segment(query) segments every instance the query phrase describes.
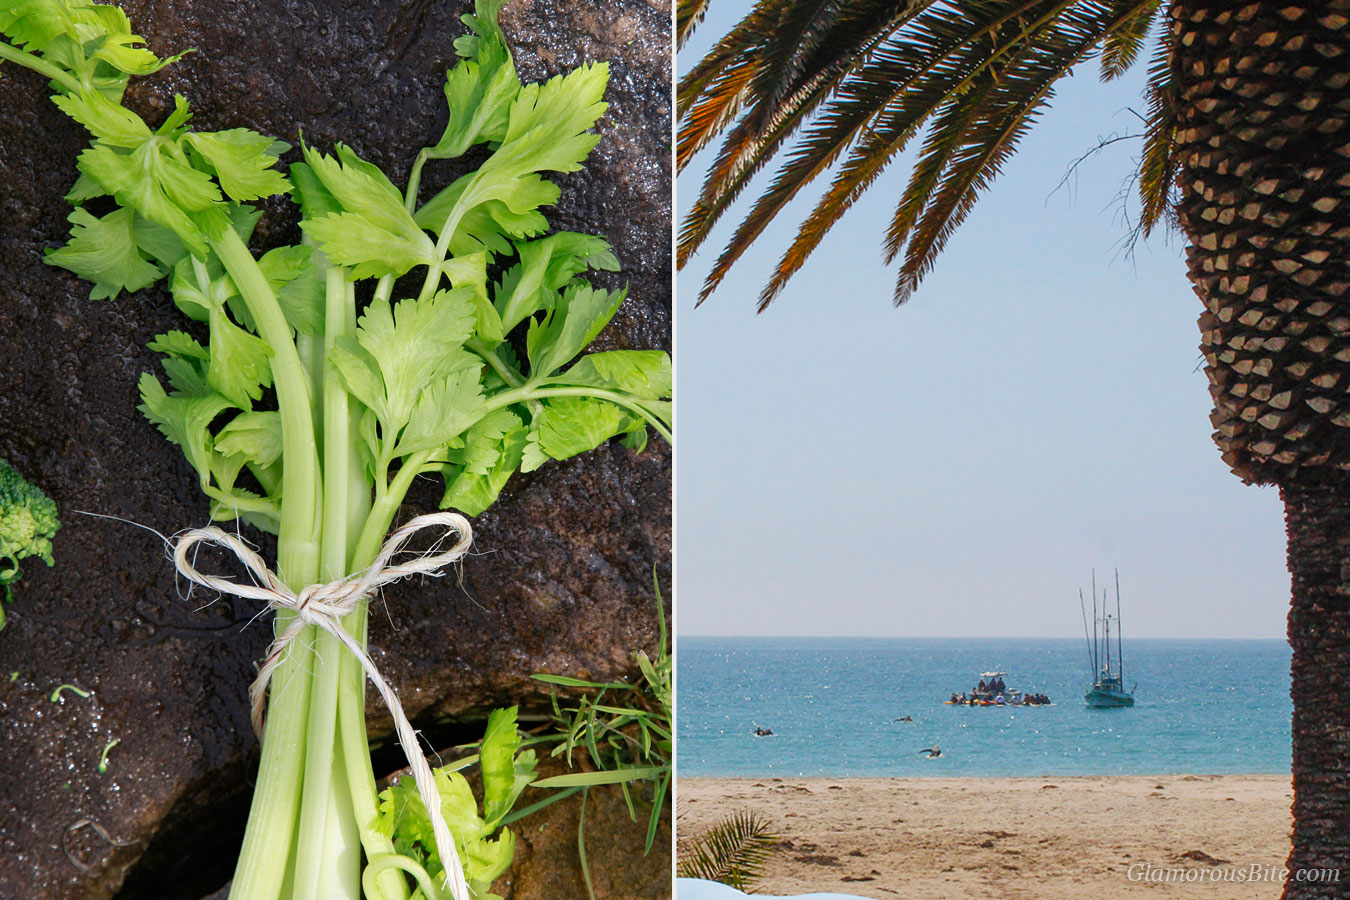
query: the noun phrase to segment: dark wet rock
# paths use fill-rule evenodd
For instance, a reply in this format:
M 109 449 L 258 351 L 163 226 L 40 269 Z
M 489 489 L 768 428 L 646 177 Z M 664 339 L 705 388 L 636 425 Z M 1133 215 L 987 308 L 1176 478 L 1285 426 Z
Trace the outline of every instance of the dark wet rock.
M 0 642 L 0 898 L 202 898 L 228 879 L 258 752 L 248 724 L 245 690 L 270 633 L 265 626 L 244 627 L 256 610 L 227 598 L 205 607 L 181 597 L 157 537 L 128 525 L 76 515 L 78 509 L 118 516 L 169 533 L 204 522 L 205 507 L 187 464 L 136 411 L 136 379 L 158 364 L 144 344 L 182 321 L 163 290 L 91 303 L 86 284 L 42 262 L 42 249 L 63 243 L 75 160 L 87 137 L 51 105 L 40 78 L 7 67 L 0 93 L 0 454 L 54 496 L 64 513 L 55 569 L 28 566 Z M 465 566 L 463 580 L 394 587 L 372 619 L 374 655 L 419 725 L 434 729 L 508 702 L 543 702 L 529 675 L 541 671 L 608 679 L 632 672 L 632 651 L 655 642 L 653 572 L 669 585 L 670 451 L 656 442 L 639 458 L 616 444 L 515 480 L 497 506 L 475 523 L 478 555 Z M 127 101 L 155 121 L 170 107 L 175 90 L 190 96 L 201 128 L 247 126 L 294 141 L 299 127 L 318 146 L 340 139 L 401 178 L 419 147 L 436 139 L 442 126 L 440 81 L 460 25 L 461 3 L 378 2 L 357 7 L 331 0 L 259 4 L 238 1 L 167 4 L 144 0 L 125 4 L 134 24 L 160 54 L 199 48 L 171 70 L 134 84 Z M 515 0 L 501 16 L 523 78 L 536 79 L 591 59 L 611 60 L 612 78 L 603 139 L 585 171 L 565 176 L 555 227 L 602 232 L 614 243 L 633 297 L 600 340 L 606 348 L 670 346 L 668 4 L 634 0 L 603 3 Z M 294 241 L 295 217 L 280 203 L 271 206 L 258 234 L 262 244 Z M 543 871 L 572 872 L 533 836 L 521 856 Z M 519 887 L 515 896 L 579 896 L 581 886 L 560 873 L 548 890 Z M 430 482 L 413 492 L 408 514 L 433 510 L 439 493 Z M 463 172 L 463 165 L 428 167 L 425 191 L 435 190 Z M 94 692 L 49 702 L 50 690 L 68 681 Z M 668 865 L 649 886 L 625 896 L 662 896 Z M 371 702 L 372 736 L 388 730 L 386 712 Z M 98 755 L 114 737 L 106 774 L 97 772 Z M 594 830 L 597 848 L 614 830 L 603 824 Z
M 634 822 L 618 786 L 604 786 L 591 789 L 585 807 L 585 840 L 590 876 L 597 900 L 659 900 L 670 896 L 672 863 L 669 818 L 658 828 L 650 853 L 644 854 L 651 798 L 645 795 L 635 803 L 637 818 Z M 551 900 L 585 896 L 584 890 L 578 893 L 577 886 L 582 883 L 581 865 L 577 850 L 577 828 L 581 811 L 581 797 L 575 794 L 521 820 L 511 826 L 518 839 L 513 866 L 496 886 L 505 900 Z M 540 768 L 541 778 L 568 771 L 557 760 L 544 760 Z M 534 802 L 544 790 L 528 790 L 521 802 Z

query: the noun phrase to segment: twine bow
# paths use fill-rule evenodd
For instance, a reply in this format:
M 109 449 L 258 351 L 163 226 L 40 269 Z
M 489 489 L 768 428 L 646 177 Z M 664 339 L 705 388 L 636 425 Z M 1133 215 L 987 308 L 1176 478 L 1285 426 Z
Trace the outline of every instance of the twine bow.
M 253 726 L 261 738 L 267 686 L 289 643 L 309 624 L 333 634 L 358 660 L 394 718 L 396 733 L 410 765 L 419 795 L 431 820 L 435 841 L 454 900 L 470 900 L 469 890 L 451 833 L 444 819 L 431 767 L 421 752 L 415 733 L 396 695 L 359 643 L 343 627 L 340 620 L 380 587 L 417 574 L 440 578 L 444 567 L 462 558 L 473 540 L 469 521 L 459 514 L 442 512 L 416 517 L 392 533 L 369 568 L 330 583 L 307 586 L 297 594 L 285 586 L 267 566 L 261 557 L 239 538 L 215 526 L 187 531 L 179 537 L 173 553 L 177 571 L 190 581 L 224 594 L 261 601 L 273 610 L 288 609 L 297 614 L 288 626 L 274 639 L 250 689 Z M 198 544 L 214 544 L 234 553 L 257 582 L 251 585 L 199 572 L 189 560 L 189 553 Z M 405 563 L 391 564 L 392 559 L 416 532 L 438 526 L 459 537 L 449 550 L 425 553 Z

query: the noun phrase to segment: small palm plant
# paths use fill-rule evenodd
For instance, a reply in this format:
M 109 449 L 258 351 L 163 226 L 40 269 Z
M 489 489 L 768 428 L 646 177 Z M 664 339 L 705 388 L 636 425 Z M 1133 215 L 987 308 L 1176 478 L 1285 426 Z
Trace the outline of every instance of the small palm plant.
M 777 845 L 779 835 L 771 831 L 771 822 L 752 811 L 740 810 L 687 841 L 678 851 L 677 876 L 684 878 L 695 878 L 722 883 L 739 890 L 751 892 L 763 873 L 763 868 Z

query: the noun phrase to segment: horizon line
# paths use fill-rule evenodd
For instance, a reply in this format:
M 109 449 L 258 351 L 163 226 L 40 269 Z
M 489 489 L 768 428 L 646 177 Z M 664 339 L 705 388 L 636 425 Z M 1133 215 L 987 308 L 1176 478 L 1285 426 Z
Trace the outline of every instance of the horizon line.
M 683 633 L 676 630 L 675 639 L 688 638 L 749 638 L 856 639 L 972 640 L 1058 640 L 1081 641 L 1083 636 L 1071 637 L 1060 635 L 973 635 L 969 634 L 949 635 L 862 634 L 816 634 Z M 1178 641 L 1197 640 L 1265 641 L 1278 641 L 1288 644 L 1288 637 L 1214 635 L 1210 636 L 1140 635 L 1127 640 L 1174 640 Z

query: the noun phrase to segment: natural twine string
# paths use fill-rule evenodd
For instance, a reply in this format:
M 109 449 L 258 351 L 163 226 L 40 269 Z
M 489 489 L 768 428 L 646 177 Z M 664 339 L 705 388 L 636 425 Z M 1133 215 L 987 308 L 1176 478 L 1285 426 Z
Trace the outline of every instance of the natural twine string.
M 254 728 L 261 737 L 267 685 L 290 644 L 308 624 L 323 629 L 338 639 L 360 662 L 394 718 L 396 732 L 410 765 L 418 792 L 430 818 L 437 846 L 454 900 L 470 900 L 470 894 L 451 833 L 443 817 L 431 767 L 420 750 L 416 735 L 397 697 L 359 643 L 343 627 L 340 620 L 380 587 L 417 574 L 435 577 L 445 574 L 442 568 L 464 557 L 472 540 L 471 524 L 462 516 L 454 513 L 436 513 L 417 517 L 393 532 L 369 568 L 334 582 L 307 586 L 297 594 L 288 589 L 267 566 L 261 557 L 239 538 L 215 526 L 190 530 L 179 536 L 173 553 L 177 569 L 188 580 L 221 593 L 261 601 L 274 610 L 287 609 L 297 613 L 289 625 L 274 639 L 250 689 Z M 190 561 L 190 551 L 198 544 L 214 544 L 234 553 L 254 578 L 255 585 L 200 573 Z M 402 564 L 391 564 L 392 559 L 418 530 L 441 526 L 459 538 L 449 550 L 426 553 Z

